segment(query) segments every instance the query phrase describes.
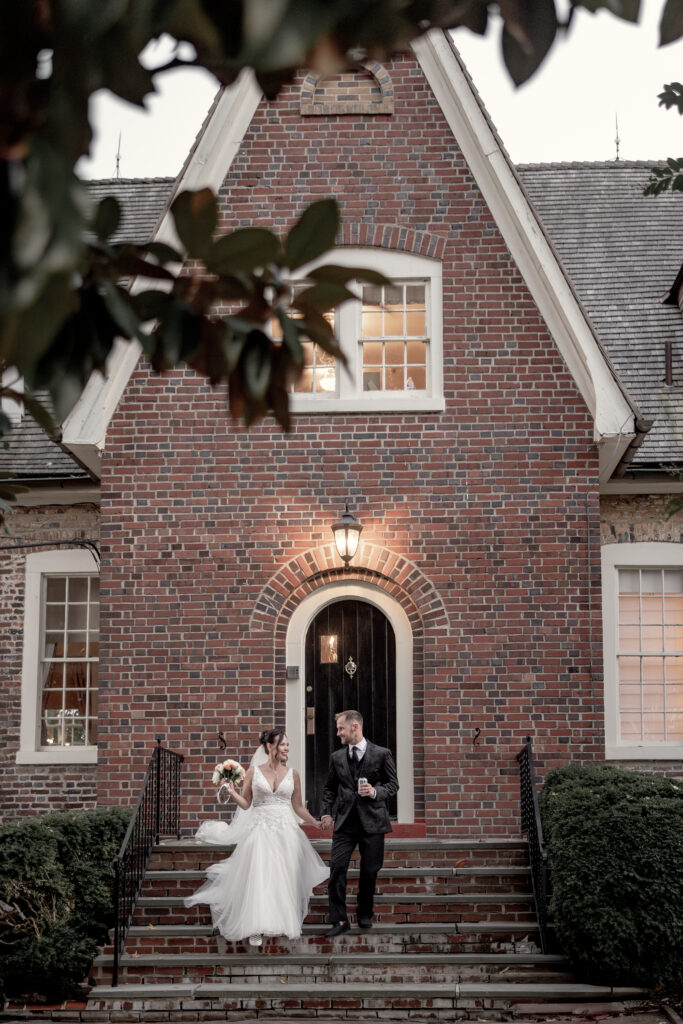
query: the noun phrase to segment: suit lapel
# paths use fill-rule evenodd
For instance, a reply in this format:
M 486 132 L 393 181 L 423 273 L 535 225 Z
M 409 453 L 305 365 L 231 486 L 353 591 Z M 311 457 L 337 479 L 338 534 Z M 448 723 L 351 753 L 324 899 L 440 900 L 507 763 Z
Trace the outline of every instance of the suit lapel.
M 354 782 L 349 761 L 348 749 L 345 745 L 341 750 L 337 752 L 337 757 L 339 758 L 341 771 L 350 781 L 353 787 Z

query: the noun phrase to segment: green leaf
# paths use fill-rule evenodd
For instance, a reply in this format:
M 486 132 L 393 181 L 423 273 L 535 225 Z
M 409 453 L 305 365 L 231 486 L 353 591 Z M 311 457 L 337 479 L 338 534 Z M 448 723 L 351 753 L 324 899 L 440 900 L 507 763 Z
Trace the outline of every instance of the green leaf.
M 380 273 L 371 269 L 348 267 L 333 265 L 324 265 L 311 271 L 306 276 L 312 280 L 327 283 L 345 285 L 350 281 L 355 280 L 378 285 L 392 284 L 390 280 Z
M 140 246 L 139 247 L 141 251 L 147 252 L 155 258 L 161 264 L 178 262 L 182 262 L 182 256 L 176 249 L 165 243 L 153 241 Z
M 659 106 L 664 106 L 667 110 L 676 105 L 680 114 L 683 114 L 683 84 L 676 82 L 664 85 L 662 93 L 658 94 Z
M 554 0 L 530 0 L 524 5 L 501 3 L 501 13 L 506 21 L 502 36 L 502 53 L 504 62 L 515 84 L 519 86 L 532 76 L 542 62 L 553 44 L 557 29 L 557 19 Z
M 155 290 L 150 290 L 130 295 L 130 301 L 139 319 L 142 323 L 162 316 L 172 300 L 168 293 Z
M 359 300 L 356 295 L 343 285 L 323 283 L 318 283 L 297 294 L 292 303 L 292 307 L 303 311 L 311 309 L 323 314 L 333 309 L 338 305 L 349 300 Z
M 117 276 L 141 277 L 153 280 L 175 281 L 175 276 L 164 267 L 141 258 L 132 247 L 122 249 L 113 262 L 119 272 Z
M 218 275 L 233 275 L 238 271 L 244 274 L 251 273 L 256 267 L 264 267 L 270 263 L 278 263 L 282 257 L 280 241 L 272 232 L 262 228 L 244 228 L 223 236 L 216 241 L 207 252 L 205 258 L 207 269 Z
M 299 367 L 303 365 L 304 351 L 299 338 L 299 330 L 295 319 L 288 316 L 284 310 L 278 306 L 274 312 L 281 326 L 283 334 L 283 343 L 290 353 L 291 359 L 295 366 Z
M 212 248 L 212 237 L 218 222 L 217 204 L 213 193 L 209 188 L 196 191 L 185 191 L 176 198 L 171 207 L 178 235 L 190 258 L 203 259 L 209 254 Z
M 660 45 L 664 45 L 678 40 L 683 34 L 683 6 L 680 0 L 668 0 L 662 14 L 659 28 L 660 38 Z
M 121 208 L 117 199 L 112 196 L 106 196 L 98 205 L 95 212 L 91 226 L 92 230 L 100 240 L 105 241 L 116 231 L 119 226 L 121 219 Z
M 130 299 L 129 293 L 106 280 L 101 283 L 100 287 L 102 298 L 112 319 L 117 326 L 121 335 L 125 338 L 131 339 L 136 338 L 140 341 L 144 335 L 136 310 Z
M 336 200 L 331 198 L 316 202 L 307 208 L 288 234 L 285 242 L 284 265 L 293 270 L 315 259 L 333 247 L 335 243 L 340 221 L 339 208 Z
M 265 396 L 270 379 L 271 371 L 271 341 L 261 330 L 254 330 L 247 336 L 240 360 L 240 365 L 245 391 L 248 397 L 258 400 Z

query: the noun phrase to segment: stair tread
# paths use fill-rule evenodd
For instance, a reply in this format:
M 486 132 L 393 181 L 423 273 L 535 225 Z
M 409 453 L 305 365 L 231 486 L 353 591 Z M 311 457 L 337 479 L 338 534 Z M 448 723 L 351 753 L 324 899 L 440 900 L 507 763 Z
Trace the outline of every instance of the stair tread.
M 437 906 L 441 904 L 499 903 L 504 902 L 529 902 L 534 898 L 532 893 L 497 893 L 445 894 L 415 893 L 413 894 L 383 894 L 375 895 L 374 900 L 375 905 L 424 903 Z M 150 907 L 183 906 L 183 896 L 145 896 L 138 898 L 136 905 L 140 907 Z M 313 895 L 310 900 L 310 904 L 317 905 L 323 903 L 327 905 L 328 900 L 327 895 Z
M 370 955 L 374 964 L 506 964 L 515 965 L 530 964 L 555 967 L 568 964 L 565 956 L 558 954 L 526 953 L 421 953 L 417 952 L 379 953 L 373 951 Z M 302 953 L 268 954 L 267 964 L 295 965 L 306 964 L 315 966 L 358 963 L 367 964 L 369 954 L 365 951 L 360 953 Z M 205 964 L 207 960 L 206 953 L 145 953 L 140 955 L 123 954 L 119 960 L 120 965 L 179 964 Z M 237 964 L 261 964 L 265 961 L 262 953 L 235 953 L 231 954 L 211 954 L 211 964 L 226 966 Z M 93 962 L 98 965 L 107 965 L 113 962 L 113 954 L 100 954 Z
M 342 998 L 364 995 L 370 998 L 404 998 L 412 994 L 429 998 L 439 995 L 497 997 L 508 996 L 571 998 L 606 996 L 623 998 L 641 995 L 648 989 L 635 987 L 615 987 L 573 982 L 467 982 L 460 983 L 428 982 L 342 982 L 316 982 L 314 998 L 337 994 Z M 288 984 L 284 990 L 282 983 L 234 983 L 202 982 L 198 983 L 161 983 L 124 984 L 117 986 L 97 986 L 90 994 L 90 1000 L 115 999 L 145 999 L 190 997 L 195 999 L 214 998 L 221 994 L 251 998 L 273 997 L 281 999 L 285 993 L 287 998 L 306 998 L 312 995 L 312 984 Z
M 528 876 L 530 872 L 530 867 L 512 866 L 489 866 L 453 867 L 449 866 L 437 867 L 402 867 L 390 865 L 384 865 L 378 874 L 379 878 L 395 877 L 400 878 L 423 877 L 449 877 L 475 875 L 495 876 L 499 875 L 512 876 Z M 146 879 L 159 881 L 185 880 L 204 877 L 206 869 L 156 869 L 145 872 Z M 349 878 L 358 878 L 360 873 L 358 868 L 350 868 L 347 874 Z
M 371 932 L 362 932 L 362 934 L 389 934 L 440 933 L 447 932 L 472 934 L 478 931 L 486 932 L 493 931 L 503 933 L 513 931 L 537 932 L 537 925 L 535 921 L 521 922 L 509 922 L 505 921 L 495 922 L 425 922 L 374 924 Z M 158 935 L 194 936 L 213 934 L 213 927 L 209 925 L 182 925 L 132 925 L 128 932 L 128 936 L 136 936 L 149 935 L 152 931 Z M 303 924 L 303 936 L 323 934 L 331 927 L 326 922 L 317 924 Z M 347 935 L 359 936 L 360 932 L 352 930 Z
M 528 850 L 528 842 L 524 839 L 506 836 L 497 838 L 489 836 L 457 839 L 436 837 L 432 838 L 398 839 L 385 838 L 385 852 L 400 851 L 451 850 Z M 187 838 L 163 840 L 153 848 L 157 851 L 173 850 L 180 851 L 205 850 L 234 850 L 234 844 L 210 844 L 188 837 Z M 312 839 L 312 844 L 317 851 L 330 851 L 332 839 Z

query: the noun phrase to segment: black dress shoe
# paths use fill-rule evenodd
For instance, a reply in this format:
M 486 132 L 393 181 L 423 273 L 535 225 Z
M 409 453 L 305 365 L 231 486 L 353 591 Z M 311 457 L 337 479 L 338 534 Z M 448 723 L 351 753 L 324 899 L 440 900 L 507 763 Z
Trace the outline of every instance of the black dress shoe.
M 372 928 L 372 922 L 370 918 L 366 917 L 358 917 L 357 922 L 358 926 L 363 929 L 368 929 Z
M 348 921 L 340 921 L 332 926 L 332 928 L 326 933 L 324 937 L 329 938 L 334 938 L 350 930 L 350 925 Z

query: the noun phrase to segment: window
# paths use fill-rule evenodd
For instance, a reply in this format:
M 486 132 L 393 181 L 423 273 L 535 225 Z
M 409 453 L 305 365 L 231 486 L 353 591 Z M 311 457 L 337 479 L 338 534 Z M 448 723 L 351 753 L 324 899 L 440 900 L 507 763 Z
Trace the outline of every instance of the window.
M 91 555 L 85 550 L 59 550 L 28 555 L 26 569 L 24 648 L 23 654 L 21 748 L 17 756 L 18 763 L 86 763 L 96 761 L 99 630 L 99 579 Z
M 338 265 L 366 267 L 380 271 L 393 280 L 391 287 L 352 283 L 348 286 L 358 297 L 358 302 L 347 302 L 335 311 L 335 332 L 347 360 L 347 366 L 341 366 L 316 345 L 305 343 L 304 373 L 293 389 L 291 408 L 294 413 L 321 412 L 440 411 L 444 408 L 442 375 L 442 305 L 441 264 L 437 260 L 408 253 L 375 248 L 363 249 L 345 247 L 332 253 L 326 261 Z
M 607 756 L 614 758 L 677 758 L 683 754 L 683 544 L 637 544 L 607 545 L 603 550 L 603 592 L 605 635 L 605 688 Z

